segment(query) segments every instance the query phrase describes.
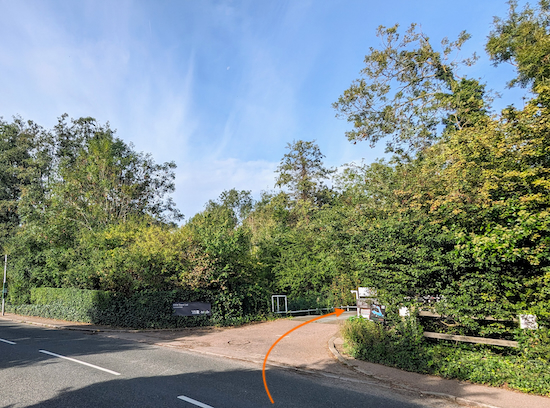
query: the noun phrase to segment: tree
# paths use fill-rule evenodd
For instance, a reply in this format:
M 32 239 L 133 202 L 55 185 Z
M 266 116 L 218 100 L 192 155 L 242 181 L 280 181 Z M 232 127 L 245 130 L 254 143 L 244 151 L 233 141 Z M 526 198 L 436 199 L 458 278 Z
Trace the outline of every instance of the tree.
M 206 205 L 206 210 L 213 210 L 219 207 L 223 207 L 232 211 L 233 217 L 235 221 L 235 225 L 240 225 L 252 210 L 253 206 L 253 200 L 250 191 L 242 190 L 241 191 L 234 189 L 223 191 L 220 195 L 217 201 L 209 200 Z
M 116 138 L 108 126 L 98 126 L 92 121 L 84 121 L 84 130 L 80 128 L 79 122 L 69 135 L 65 132 L 57 133 L 59 145 L 70 145 L 70 149 L 66 147 L 58 149 L 59 162 L 56 180 L 51 185 L 51 202 L 53 210 L 89 229 L 103 228 L 111 224 L 121 222 L 132 216 L 148 214 L 162 222 L 181 217 L 170 198 L 165 199 L 166 195 L 174 191 L 174 163 L 156 164 L 150 156 L 138 153 L 120 139 Z M 82 143 L 75 149 L 67 140 Z M 93 133 L 88 130 L 89 124 L 94 126 Z M 82 139 L 79 134 L 87 134 Z
M 328 179 L 330 174 L 335 170 L 324 168 L 322 159 L 325 157 L 321 152 L 315 141 L 305 141 L 299 140 L 287 144 L 287 148 L 289 152 L 285 154 L 277 170 L 279 174 L 275 186 L 280 187 L 288 187 L 292 196 L 297 200 L 313 202 L 324 187 L 323 180 Z
M 20 118 L 15 118 L 11 124 L 0 119 L 0 248 L 4 247 L 7 240 L 14 235 L 27 213 L 41 201 L 44 194 L 44 183 L 48 178 L 51 161 L 46 148 L 50 135 L 31 121 L 25 122 Z
M 383 48 L 379 50 L 372 48 L 365 58 L 365 67 L 361 72 L 362 77 L 354 81 L 333 106 L 337 111 L 337 117 L 345 118 L 354 125 L 354 129 L 345 133 L 349 140 L 354 142 L 366 140 L 373 146 L 380 140 L 389 137 L 386 150 L 406 156 L 422 150 L 430 145 L 440 137 L 440 126 L 442 122 L 450 129 L 467 127 L 487 114 L 487 103 L 484 88 L 477 80 L 458 78 L 457 72 L 460 65 L 472 65 L 477 57 L 464 60 L 460 64 L 451 60 L 452 55 L 459 51 L 464 42 L 471 37 L 463 31 L 456 41 L 451 42 L 446 38 L 442 40 L 442 52 L 434 50 L 427 36 L 413 24 L 402 37 L 398 32 L 398 25 L 388 28 L 380 25 L 377 35 L 382 39 Z
M 382 50 L 373 50 L 366 56 L 363 77 L 353 83 L 335 105 L 340 115 L 354 123 L 354 130 L 347 134 L 351 141 L 367 140 L 374 144 L 385 137 L 389 138 L 389 150 L 402 154 L 387 167 L 377 163 L 365 168 L 348 167 L 339 180 L 343 202 L 355 205 L 356 212 L 370 215 L 366 228 L 353 238 L 363 243 L 358 248 L 366 268 L 377 271 L 373 283 L 393 299 L 413 297 L 428 289 L 445 296 L 442 313 L 453 317 L 464 326 L 481 334 L 480 323 L 470 317 L 509 318 L 519 313 L 534 313 L 543 321 L 549 319 L 550 243 L 550 163 L 549 159 L 550 53 L 550 1 L 540 1 L 537 10 L 528 6 L 519 13 L 516 2 L 511 2 L 507 19 L 497 19 L 485 49 L 496 64 L 508 61 L 517 67 L 518 76 L 509 84 L 529 87 L 536 96 L 521 110 L 508 106 L 499 116 L 489 117 L 485 87 L 476 80 L 457 77 L 458 64 L 449 61 L 450 51 L 457 50 L 468 36 L 464 33 L 456 43 L 444 43 L 443 53 L 434 51 L 426 37 L 413 26 L 402 39 L 397 33 L 397 27 L 378 30 L 385 43 Z M 503 331 L 503 325 L 497 322 L 485 324 L 485 333 Z
M 524 88 L 530 86 L 532 91 L 540 93 L 544 87 L 548 88 L 550 84 L 550 37 L 547 32 L 550 25 L 550 2 L 546 0 L 539 0 L 539 7 L 534 9 L 528 5 L 519 13 L 517 9 L 517 1 L 511 0 L 507 19 L 494 18 L 494 28 L 490 35 L 485 48 L 495 66 L 504 62 L 509 63 L 516 67 L 518 75 L 509 82 L 509 86 L 519 85 Z
M 164 269 L 157 279 L 153 276 L 160 269 L 150 265 L 136 267 L 131 257 L 103 257 L 107 255 L 123 254 L 123 250 L 107 253 L 111 248 L 102 250 L 102 233 L 107 234 L 118 226 L 129 234 L 137 235 L 147 225 L 165 226 L 180 215 L 168 195 L 174 190 L 174 163 L 156 164 L 150 156 L 135 152 L 132 146 L 115 137 L 108 125 L 100 125 L 92 118 L 82 118 L 68 123 L 64 114 L 53 131 L 45 131 L 30 122 L 26 124 L 19 120 L 8 126 L 3 124 L 4 148 L 0 156 L 0 174 L 4 169 L 5 181 L 13 186 L 10 192 L 15 211 L 12 222 L 16 231 L 5 246 L 12 261 L 12 287 L 23 293 L 35 284 L 57 287 L 103 288 L 128 291 L 138 288 L 161 287 L 167 274 Z M 105 275 L 108 265 L 113 266 L 112 273 Z

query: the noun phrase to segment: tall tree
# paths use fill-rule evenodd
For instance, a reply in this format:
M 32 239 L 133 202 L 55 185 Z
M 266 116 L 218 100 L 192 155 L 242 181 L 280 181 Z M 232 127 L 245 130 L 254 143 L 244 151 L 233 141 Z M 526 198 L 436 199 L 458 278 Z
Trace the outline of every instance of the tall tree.
M 174 190 L 174 163 L 156 164 L 150 156 L 135 152 L 131 147 L 115 136 L 109 126 L 100 126 L 91 118 L 73 121 L 73 126 L 69 128 L 60 126 L 56 127 L 58 167 L 56 179 L 51 184 L 51 199 L 52 209 L 57 209 L 63 217 L 73 220 L 88 229 L 103 228 L 110 224 L 124 221 L 130 216 L 138 216 L 147 214 L 161 221 L 168 221 L 172 218 L 179 219 L 180 215 L 171 199 L 165 197 Z
M 112 289 L 132 281 L 131 287 L 139 286 L 140 277 L 122 276 L 126 273 L 136 275 L 133 267 L 117 266 L 120 275 L 108 285 L 106 279 L 111 276 L 100 268 L 109 269 L 102 257 L 105 253 L 98 243 L 103 233 L 107 236 L 118 226 L 131 225 L 165 224 L 180 216 L 169 195 L 174 189 L 174 163 L 156 164 L 150 156 L 138 152 L 116 137 L 108 125 L 101 125 L 91 118 L 74 120 L 69 123 L 65 114 L 53 131 L 48 132 L 25 125 L 10 126 L 9 135 L 19 135 L 20 153 L 6 147 L 3 151 L 11 172 L 14 190 L 13 197 L 17 196 L 17 232 L 6 245 L 12 260 L 12 289 L 19 287 L 19 293 L 25 293 L 30 285 L 67 286 L 90 288 L 106 287 Z M 24 137 L 36 135 L 29 147 L 25 147 Z M 106 237 L 105 242 L 117 241 Z
M 544 87 L 548 88 L 550 84 L 550 37 L 548 33 L 550 25 L 550 0 L 539 0 L 539 5 L 536 9 L 528 5 L 521 11 L 517 11 L 517 4 L 516 0 L 510 0 L 509 5 L 509 12 L 506 19 L 494 17 L 494 29 L 490 34 L 486 47 L 487 52 L 495 65 L 505 62 L 513 65 L 517 70 L 517 77 L 509 82 L 509 86 L 519 85 L 523 87 L 530 87 L 535 92 L 540 93 Z
M 49 134 L 31 121 L 26 122 L 16 117 L 12 123 L 7 123 L 0 118 L 0 250 L 4 245 L 6 239 L 13 236 L 23 217 L 31 207 L 36 205 L 44 193 L 43 184 L 48 173 L 49 165 L 51 161 L 47 153 L 43 151 L 44 141 L 48 139 Z
M 324 188 L 323 181 L 327 179 L 334 170 L 324 167 L 323 162 L 324 157 L 315 141 L 305 141 L 299 140 L 287 144 L 288 153 L 286 153 L 282 159 L 277 171 L 279 175 L 275 185 L 278 187 L 287 187 L 290 191 L 291 195 L 297 200 L 313 202 L 318 194 Z
M 227 208 L 231 211 L 236 225 L 241 224 L 243 221 L 252 210 L 253 206 L 253 200 L 250 191 L 242 190 L 241 191 L 234 189 L 223 191 L 217 200 L 209 200 L 205 206 L 207 211 L 214 210 L 219 207 Z
M 433 143 L 441 134 L 440 125 L 443 121 L 448 130 L 454 128 L 460 129 L 471 124 L 487 114 L 487 103 L 484 88 L 477 80 L 461 78 L 456 74 L 460 65 L 470 65 L 475 62 L 476 56 L 458 63 L 452 60 L 455 54 L 470 37 L 466 32 L 462 32 L 456 41 L 450 42 L 446 37 L 442 42 L 442 51 L 435 51 L 428 38 L 414 23 L 402 36 L 398 31 L 398 25 L 388 28 L 381 25 L 378 29 L 378 35 L 382 40 L 382 49 L 371 48 L 369 54 L 365 58 L 365 66 L 360 75 L 333 105 L 337 112 L 337 117 L 342 117 L 353 123 L 354 129 L 345 133 L 349 140 L 354 142 L 366 140 L 373 146 L 380 140 L 388 137 L 387 146 L 388 151 L 406 155 L 420 151 Z

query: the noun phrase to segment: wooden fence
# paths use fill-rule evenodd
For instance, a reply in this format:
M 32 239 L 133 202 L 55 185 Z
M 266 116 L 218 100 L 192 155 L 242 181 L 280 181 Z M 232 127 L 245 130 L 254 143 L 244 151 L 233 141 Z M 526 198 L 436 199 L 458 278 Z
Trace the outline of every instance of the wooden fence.
M 518 342 L 516 341 L 469 336 L 455 335 L 433 332 L 424 332 L 423 335 L 428 338 L 466 342 L 480 344 L 484 344 L 508 347 L 518 347 Z M 420 311 L 418 315 L 425 317 L 441 318 L 445 316 L 429 311 Z M 499 321 L 503 322 L 507 321 L 518 322 L 521 320 L 515 318 L 507 319 L 498 319 L 488 316 L 481 319 L 476 319 L 476 320 Z

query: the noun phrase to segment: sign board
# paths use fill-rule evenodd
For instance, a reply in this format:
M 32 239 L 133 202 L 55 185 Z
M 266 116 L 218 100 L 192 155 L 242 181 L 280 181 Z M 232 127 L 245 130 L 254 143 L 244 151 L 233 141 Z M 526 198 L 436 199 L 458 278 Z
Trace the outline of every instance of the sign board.
M 523 329 L 527 329 L 534 330 L 538 329 L 538 326 L 537 319 L 536 315 L 520 314 L 519 316 L 520 324 L 520 328 Z
M 360 287 L 358 288 L 358 292 L 359 298 L 377 297 L 376 296 L 376 290 L 373 288 L 364 287 Z
M 383 322 L 385 318 L 385 306 L 383 306 L 372 304 L 371 309 L 370 320 L 377 322 Z
M 385 318 L 385 306 L 383 306 L 376 304 L 374 299 L 359 299 L 356 301 L 357 309 L 357 316 L 362 317 L 369 320 L 377 322 L 383 322 Z
M 192 316 L 211 315 L 211 303 L 201 302 L 180 302 L 172 304 L 173 315 L 178 316 Z
M 370 307 L 372 303 L 370 300 L 362 299 L 358 299 L 356 302 L 356 306 L 359 308 L 370 308 Z

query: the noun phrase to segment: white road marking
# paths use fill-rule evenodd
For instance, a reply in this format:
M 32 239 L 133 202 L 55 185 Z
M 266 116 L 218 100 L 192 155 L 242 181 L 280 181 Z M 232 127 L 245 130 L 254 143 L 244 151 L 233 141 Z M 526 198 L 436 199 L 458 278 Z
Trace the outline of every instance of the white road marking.
M 50 355 L 56 357 L 65 359 L 74 362 L 94 368 L 100 370 L 107 372 L 114 375 L 121 375 L 121 374 L 92 364 L 84 362 L 79 360 L 64 356 L 51 352 L 44 350 L 39 350 L 39 352 Z
M 14 345 L 17 343 L 8 340 L 2 339 L 0 337 L 0 341 L 8 344 Z
M 213 408 L 212 406 L 208 405 L 205 404 L 198 401 L 182 395 L 183 396 L 178 396 L 177 398 L 195 405 L 201 408 Z

